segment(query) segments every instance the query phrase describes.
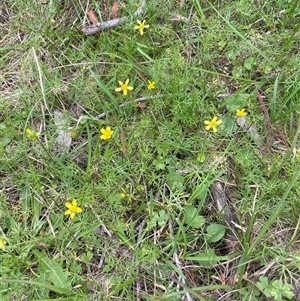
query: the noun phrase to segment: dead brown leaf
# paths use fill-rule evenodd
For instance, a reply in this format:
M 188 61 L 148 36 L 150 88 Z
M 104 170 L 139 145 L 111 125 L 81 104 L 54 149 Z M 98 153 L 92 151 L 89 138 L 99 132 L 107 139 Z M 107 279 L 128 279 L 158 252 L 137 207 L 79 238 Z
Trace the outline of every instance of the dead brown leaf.
M 171 22 L 178 22 L 182 21 L 186 22 L 187 20 L 187 18 L 179 14 L 175 14 L 177 15 L 173 15 L 170 19 Z
M 121 130 L 120 133 L 120 139 L 122 147 L 121 149 L 123 154 L 124 154 L 125 157 L 127 154 L 127 145 L 125 141 L 125 134 L 123 130 Z
M 87 12 L 89 13 L 87 13 L 90 20 L 94 25 L 98 23 L 99 23 L 97 18 L 94 13 L 93 9 L 92 9 Z
M 119 4 L 115 1 L 114 2 L 112 8 L 112 17 L 113 19 L 117 19 L 118 17 Z
M 142 109 L 146 108 L 146 103 L 144 102 L 139 102 L 137 105 L 138 107 Z

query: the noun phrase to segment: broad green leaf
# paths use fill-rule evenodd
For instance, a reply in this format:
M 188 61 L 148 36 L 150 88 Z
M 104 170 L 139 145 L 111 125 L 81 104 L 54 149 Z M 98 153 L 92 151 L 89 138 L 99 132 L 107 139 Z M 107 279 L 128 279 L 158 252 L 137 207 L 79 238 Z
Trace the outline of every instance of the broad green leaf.
M 205 222 L 205 218 L 202 216 L 198 215 L 198 209 L 192 206 L 188 206 L 185 210 L 184 216 L 186 224 L 190 225 L 193 228 L 198 229 L 203 226 Z
M 222 127 L 222 132 L 226 134 L 227 135 L 231 135 L 237 131 L 238 129 L 238 127 L 236 123 L 235 119 L 232 118 L 227 116 L 223 116 L 222 119 L 223 122 Z
M 283 300 L 283 296 L 284 296 L 289 299 L 290 299 L 295 296 L 292 290 L 292 286 L 291 285 L 287 283 L 283 283 L 282 280 L 275 280 L 271 282 L 272 287 L 274 288 L 272 296 L 274 297 L 275 301 L 279 301 Z
M 49 280 L 56 286 L 62 288 L 69 288 L 71 287 L 69 283 L 67 281 L 67 273 L 63 271 L 62 266 L 54 260 L 53 260 L 42 254 L 36 254 L 40 266 L 44 271 L 49 273 Z
M 283 294 L 286 298 L 291 299 L 294 297 L 294 292 L 292 290 L 292 285 L 287 283 L 284 283 L 282 288 Z
M 246 58 L 244 62 L 244 65 L 245 69 L 250 70 L 248 71 L 252 70 L 256 62 L 254 57 L 249 57 L 251 58 Z
M 3 136 L 2 138 L 1 136 L 0 143 L 0 147 L 3 148 L 11 142 L 11 138 L 7 136 Z
M 81 257 L 82 261 L 87 264 L 91 262 L 89 261 L 91 261 L 93 257 L 93 253 L 89 251 L 86 251 L 88 252 L 82 254 Z
M 268 278 L 264 276 L 260 276 L 259 278 L 259 282 L 257 282 L 257 287 L 262 290 L 266 297 L 271 297 L 272 295 L 272 288 L 270 288 L 268 280 Z
M 206 232 L 206 241 L 209 243 L 213 243 L 218 241 L 222 239 L 225 233 L 225 228 L 223 225 L 217 224 L 212 224 L 208 226 Z
M 201 200 L 201 201 L 205 200 L 210 187 L 210 183 L 205 181 L 206 182 L 203 182 L 195 188 L 195 189 L 190 197 L 188 201 L 188 204 L 194 204 L 192 203 L 196 200 Z
M 160 227 L 164 225 L 167 221 L 168 220 L 168 216 L 164 209 L 159 211 L 160 212 L 155 212 L 152 217 L 148 224 L 147 225 L 147 229 L 148 231 L 157 226 L 158 225 Z
M 181 190 L 183 187 L 184 177 L 180 174 L 175 171 L 176 170 L 170 169 L 168 174 L 166 178 L 167 182 L 169 186 L 172 190 L 177 189 Z
M 166 166 L 165 161 L 163 157 L 164 156 L 157 156 L 157 157 L 153 162 L 154 167 L 155 165 L 156 170 L 164 170 Z
M 236 112 L 237 109 L 241 109 L 241 108 L 245 107 L 246 103 L 245 99 L 241 96 L 238 94 L 237 94 L 229 97 L 224 100 L 224 103 L 228 111 L 235 112 Z M 222 119 L 223 121 L 223 117 L 224 117 L 223 115 Z
M 197 154 L 197 162 L 202 163 L 206 160 L 206 155 L 204 153 L 200 152 Z
M 45 298 L 45 299 L 49 297 L 49 289 L 42 287 L 40 287 L 38 291 L 39 297 L 44 298 Z M 38 281 L 42 283 L 46 283 L 49 278 L 49 276 L 47 272 L 41 272 L 39 276 Z
M 269 286 L 268 279 L 268 278 L 264 276 L 260 276 L 259 278 L 259 282 L 257 282 L 257 286 L 262 290 L 267 287 Z

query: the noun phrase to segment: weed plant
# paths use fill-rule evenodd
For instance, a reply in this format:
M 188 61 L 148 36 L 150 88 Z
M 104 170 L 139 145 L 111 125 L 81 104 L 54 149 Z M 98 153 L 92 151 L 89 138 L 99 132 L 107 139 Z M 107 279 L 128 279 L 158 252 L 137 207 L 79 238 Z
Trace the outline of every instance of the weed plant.
M 0 110 L 0 292 L 1 300 L 154 300 L 300 300 L 299 202 L 300 126 L 300 41 L 299 36 L 300 0 L 252 1 L 198 1 L 147 1 L 140 17 L 133 14 L 144 1 L 109 1 L 55 0 L 47 1 L 3 0 L 0 5 Z M 116 17 L 128 17 L 125 23 L 88 37 L 81 31 L 84 26 L 91 25 L 93 15 L 100 23 Z

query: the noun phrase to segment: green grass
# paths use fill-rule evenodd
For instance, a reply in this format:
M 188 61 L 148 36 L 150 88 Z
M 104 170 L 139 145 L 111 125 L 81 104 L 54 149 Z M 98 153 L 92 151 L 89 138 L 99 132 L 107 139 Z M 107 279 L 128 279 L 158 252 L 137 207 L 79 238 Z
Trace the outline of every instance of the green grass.
M 93 36 L 86 37 L 79 29 L 88 24 L 87 7 L 92 8 L 100 21 L 110 20 L 113 1 L 23 1 L 7 0 L 0 7 L 0 62 L 1 72 L 0 119 L 0 292 L 1 300 L 188 300 L 300 300 L 299 206 L 299 172 L 300 62 L 299 41 L 300 5 L 298 0 L 262 1 L 147 1 L 146 10 L 140 19 L 151 25 L 142 36 L 133 28 L 137 21 L 132 17 L 137 1 L 119 2 L 119 16 L 129 16 L 128 22 Z M 235 237 L 228 240 L 227 209 L 219 211 L 214 188 L 218 181 L 223 189 L 221 193 L 227 201 L 237 227 L 231 226 Z M 66 203 L 75 199 L 82 211 L 72 219 L 65 215 Z M 205 130 L 204 120 L 210 120 L 215 116 L 223 121 L 216 132 Z M 114 91 L 126 78 L 134 89 L 125 96 Z M 99 131 L 109 126 L 114 132 L 110 140 L 101 140 Z M 247 124 L 243 127 L 236 115 L 236 109 L 246 109 Z M 69 139 L 69 147 L 58 146 L 60 131 Z M 40 133 L 37 139 L 30 139 L 26 134 L 27 128 Z M 155 81 L 155 89 L 147 90 L 148 79 Z

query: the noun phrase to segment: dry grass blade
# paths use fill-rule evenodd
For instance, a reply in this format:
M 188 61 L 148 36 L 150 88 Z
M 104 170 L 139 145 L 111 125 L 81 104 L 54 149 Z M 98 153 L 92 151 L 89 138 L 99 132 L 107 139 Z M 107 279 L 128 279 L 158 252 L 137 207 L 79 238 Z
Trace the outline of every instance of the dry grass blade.
M 236 237 L 232 229 L 236 221 L 236 218 L 230 207 L 230 206 L 227 201 L 226 193 L 224 188 L 219 180 L 217 180 L 212 184 L 211 189 L 215 203 L 219 212 L 224 214 L 225 222 L 226 224 L 229 228 L 226 233 L 226 236 L 229 240 L 236 239 Z

